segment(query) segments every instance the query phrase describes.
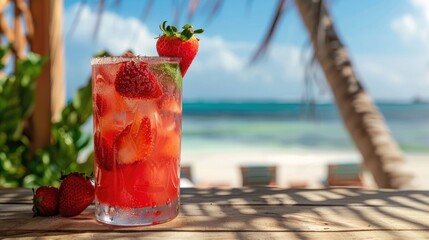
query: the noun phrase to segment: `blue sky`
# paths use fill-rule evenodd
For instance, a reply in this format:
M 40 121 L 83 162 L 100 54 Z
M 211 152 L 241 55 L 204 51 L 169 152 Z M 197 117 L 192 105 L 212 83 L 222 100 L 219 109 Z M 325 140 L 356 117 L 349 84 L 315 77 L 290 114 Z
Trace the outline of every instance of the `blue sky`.
M 202 27 L 206 30 L 200 38 L 200 50 L 197 56 L 184 79 L 184 99 L 189 101 L 196 100 L 276 100 L 283 101 L 300 100 L 304 92 L 304 66 L 308 60 L 307 33 L 294 6 L 289 4 L 268 54 L 256 64 L 249 67 L 248 62 L 263 37 L 272 17 L 277 1 L 251 1 L 243 0 L 225 1 L 219 13 L 211 22 L 206 22 L 209 12 L 205 6 L 209 2 L 201 0 L 200 8 L 190 23 L 198 28 Z M 338 32 L 348 49 L 358 75 L 372 97 L 378 100 L 408 100 L 417 96 L 429 99 L 429 48 L 429 1 L 421 0 L 359 0 L 330 1 L 330 7 Z M 160 1 L 155 1 L 150 14 L 143 23 L 140 17 L 146 2 L 134 0 L 124 1 L 117 7 L 114 0 L 108 0 L 97 40 L 93 41 L 92 37 L 97 13 L 97 1 L 90 1 L 84 6 L 79 23 L 73 34 L 69 34 L 71 24 L 75 17 L 80 1 L 67 0 L 64 7 L 65 17 L 64 21 L 67 98 L 71 98 L 78 87 L 84 84 L 90 74 L 89 58 L 98 50 L 107 49 L 115 54 L 120 54 L 128 48 L 142 55 L 156 55 L 154 38 L 160 33 L 158 26 L 164 19 L 173 24 L 174 18 L 174 11 L 171 3 L 176 2 L 183 10 L 179 25 L 186 23 L 187 1 Z M 318 100 L 325 101 L 331 98 L 329 88 L 323 87 L 315 91 Z

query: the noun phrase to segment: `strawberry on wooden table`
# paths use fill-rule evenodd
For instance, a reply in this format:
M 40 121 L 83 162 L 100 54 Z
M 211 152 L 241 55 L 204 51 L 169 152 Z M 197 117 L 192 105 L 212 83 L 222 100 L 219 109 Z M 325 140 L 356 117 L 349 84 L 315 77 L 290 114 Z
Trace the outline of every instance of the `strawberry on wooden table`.
M 63 176 L 61 185 L 59 189 L 59 212 L 61 216 L 66 217 L 72 217 L 80 214 L 84 210 L 93 202 L 94 198 L 94 193 L 95 189 L 89 177 L 85 176 L 85 174 L 77 173 L 75 172 L 65 176 Z
M 58 209 L 59 201 L 59 192 L 58 188 L 53 187 L 49 186 L 40 186 L 35 192 L 33 188 L 33 208 L 34 216 L 53 216 L 58 214 L 59 208 Z
M 199 29 L 195 30 L 191 25 L 187 24 L 182 27 L 183 30 L 180 33 L 175 26 L 166 25 L 166 20 L 160 26 L 161 31 L 163 31 L 163 35 L 160 36 L 157 41 L 156 46 L 159 56 L 168 57 L 176 57 L 181 58 L 180 66 L 182 73 L 182 77 L 185 75 L 188 69 L 196 55 L 198 51 L 199 43 L 199 39 L 194 36 L 194 34 L 199 34 L 203 32 L 203 29 Z

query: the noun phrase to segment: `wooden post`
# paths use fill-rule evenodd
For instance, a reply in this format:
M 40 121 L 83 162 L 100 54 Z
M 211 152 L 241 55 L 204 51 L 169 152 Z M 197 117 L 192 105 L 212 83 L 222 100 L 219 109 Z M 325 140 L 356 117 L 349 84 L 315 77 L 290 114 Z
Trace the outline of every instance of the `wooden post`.
M 63 0 L 51 0 L 52 6 L 52 13 L 50 38 L 51 44 L 50 43 L 51 50 L 50 48 L 51 82 L 51 112 L 52 120 L 57 120 L 60 118 L 61 112 L 65 104 L 64 67 L 64 56 L 62 27 L 63 25 Z
M 35 102 L 34 113 L 32 119 L 32 126 L 33 136 L 32 138 L 34 151 L 45 145 L 50 143 L 50 130 L 51 122 L 54 118 L 58 117 L 65 101 L 64 88 L 63 63 L 62 21 L 62 16 L 63 0 L 32 0 L 30 3 L 30 9 L 34 24 L 34 36 L 30 45 L 32 51 L 41 55 L 48 57 L 48 62 L 44 67 L 41 74 L 38 78 L 36 83 Z

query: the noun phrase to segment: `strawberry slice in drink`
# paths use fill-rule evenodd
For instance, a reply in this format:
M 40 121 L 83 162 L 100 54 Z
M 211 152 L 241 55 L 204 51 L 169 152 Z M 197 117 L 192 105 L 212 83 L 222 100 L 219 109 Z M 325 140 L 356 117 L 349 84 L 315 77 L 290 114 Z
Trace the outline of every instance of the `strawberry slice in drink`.
M 172 113 L 177 113 L 177 114 L 182 112 L 182 107 L 180 103 L 179 105 L 179 100 L 174 97 L 175 96 L 167 96 L 162 99 L 162 100 L 158 102 L 158 106 L 160 110 L 160 111 Z
M 181 117 L 182 108 L 180 103 L 178 102 L 181 100 L 177 100 L 172 96 L 168 96 L 170 97 L 163 97 L 157 104 L 161 118 L 160 122 L 163 130 L 168 132 L 175 131 L 177 132 L 180 131 L 181 125 Z
M 123 97 L 116 92 L 112 91 L 112 87 L 116 77 L 116 73 L 120 70 L 120 64 L 109 64 L 107 65 L 94 65 L 93 68 L 94 73 L 93 76 L 93 99 L 94 119 L 97 124 L 96 126 L 101 126 L 98 128 L 105 128 L 106 125 L 110 125 L 113 120 L 117 114 L 115 113 L 121 112 L 124 108 L 122 99 Z M 98 125 L 101 121 L 102 125 Z
M 96 161 L 98 166 L 106 170 L 110 171 L 116 167 L 119 168 L 125 164 L 130 164 L 139 161 L 146 160 L 154 148 L 154 132 L 152 129 L 151 123 L 149 118 L 145 117 L 138 119 L 138 115 L 133 122 L 129 124 L 123 129 L 119 130 L 112 125 L 113 127 L 109 128 L 105 127 L 102 131 L 96 131 L 94 134 L 94 150 L 96 153 Z
M 169 158 L 173 158 L 177 157 L 177 153 L 181 151 L 180 150 L 181 143 L 179 134 L 174 131 L 170 131 L 172 132 L 164 132 L 160 138 L 162 137 L 163 138 L 158 141 L 159 142 L 158 144 L 159 154 L 163 157 Z
M 121 64 L 115 63 L 111 63 L 107 64 L 101 64 L 93 65 L 93 72 L 97 74 L 93 77 L 93 81 L 95 78 L 95 83 L 96 85 L 103 84 L 111 86 L 109 85 L 113 83 L 114 83 L 117 74 L 121 67 Z M 101 88 L 97 88 L 98 90 L 102 90 Z
M 94 102 L 95 100 L 95 112 L 97 116 L 97 117 L 101 117 L 105 116 L 105 114 L 111 110 L 109 105 L 106 99 L 106 96 L 100 94 L 96 94 L 95 97 Z
M 106 131 L 102 133 L 98 132 L 97 130 L 94 134 L 94 143 L 95 159 L 99 167 L 101 167 L 105 169 L 106 170 L 111 171 L 113 168 L 114 164 L 114 160 L 113 149 L 112 144 L 118 133 L 117 131 Z
M 154 136 L 155 132 L 152 129 L 151 122 L 148 117 L 144 117 L 139 120 L 135 120 L 134 122 L 130 124 L 121 132 L 117 138 L 114 143 L 114 148 L 116 159 L 118 165 L 125 164 L 130 164 L 138 161 L 142 161 L 147 159 L 152 152 L 154 147 Z

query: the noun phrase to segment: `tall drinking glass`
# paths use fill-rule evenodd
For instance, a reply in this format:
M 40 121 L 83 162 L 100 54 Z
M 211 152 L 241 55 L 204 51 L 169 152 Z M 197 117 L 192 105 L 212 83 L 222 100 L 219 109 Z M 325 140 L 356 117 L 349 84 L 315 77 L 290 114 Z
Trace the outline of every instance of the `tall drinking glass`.
M 98 221 L 108 224 L 129 226 L 136 225 L 151 225 L 168 221 L 177 216 L 179 209 L 179 172 L 181 141 L 182 101 L 182 78 L 179 66 L 179 59 L 175 58 L 155 57 L 98 57 L 91 60 L 92 67 L 95 170 L 95 180 L 96 184 L 95 193 L 95 214 Z

